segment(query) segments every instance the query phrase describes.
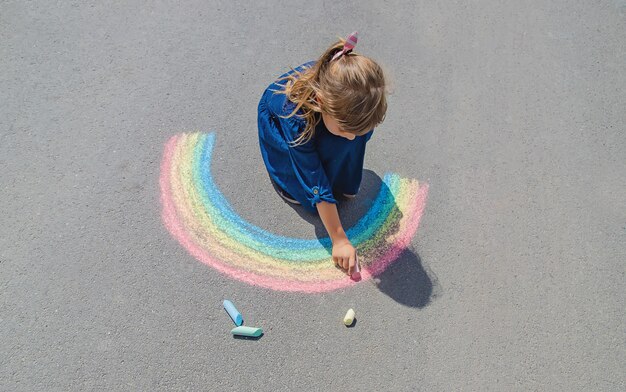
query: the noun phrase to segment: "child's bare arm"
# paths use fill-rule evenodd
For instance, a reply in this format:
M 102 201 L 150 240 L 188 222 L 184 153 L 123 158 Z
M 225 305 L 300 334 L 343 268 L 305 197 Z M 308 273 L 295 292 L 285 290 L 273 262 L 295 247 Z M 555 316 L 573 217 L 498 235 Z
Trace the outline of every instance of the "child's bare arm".
M 341 267 L 348 270 L 351 275 L 356 262 L 356 250 L 348 239 L 340 221 L 337 209 L 335 204 L 322 201 L 316 205 L 320 217 L 331 239 L 333 245 L 332 252 L 333 261 Z

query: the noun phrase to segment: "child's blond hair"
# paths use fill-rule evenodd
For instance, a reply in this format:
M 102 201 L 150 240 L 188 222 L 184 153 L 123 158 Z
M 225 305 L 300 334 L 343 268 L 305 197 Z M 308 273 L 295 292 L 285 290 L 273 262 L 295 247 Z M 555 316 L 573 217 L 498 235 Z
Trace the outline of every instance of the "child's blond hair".
M 289 100 L 296 105 L 294 110 L 284 118 L 292 117 L 301 109 L 299 116 L 306 121 L 306 127 L 299 137 L 292 142 L 294 146 L 306 143 L 314 136 L 315 128 L 321 117 L 315 113 L 323 113 L 335 119 L 343 131 L 359 135 L 366 133 L 384 120 L 387 107 L 385 77 L 382 69 L 376 62 L 369 58 L 350 51 L 331 61 L 334 55 L 343 49 L 345 40 L 341 39 L 328 48 L 313 66 L 301 72 L 294 69 L 294 73 L 279 80 L 287 80 L 284 89 L 275 92 L 285 94 Z

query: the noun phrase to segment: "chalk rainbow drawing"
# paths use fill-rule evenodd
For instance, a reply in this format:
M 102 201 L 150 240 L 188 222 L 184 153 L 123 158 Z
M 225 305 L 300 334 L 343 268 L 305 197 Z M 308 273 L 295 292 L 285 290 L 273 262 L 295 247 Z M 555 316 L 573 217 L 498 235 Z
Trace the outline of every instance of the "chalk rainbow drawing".
M 251 284 L 276 290 L 312 293 L 330 291 L 356 284 L 342 271 L 334 266 L 330 252 L 331 243 L 329 238 L 311 240 L 278 236 L 244 220 L 236 213 L 214 183 L 211 173 L 211 158 L 215 141 L 215 133 L 183 133 L 171 137 L 165 145 L 161 167 L 160 184 L 163 222 L 171 234 L 189 253 L 200 261 L 231 277 Z M 362 282 L 383 272 L 410 244 L 412 238 L 418 227 L 424 208 L 428 191 L 428 184 L 419 185 L 417 180 L 402 179 L 397 174 L 389 173 L 384 176 L 379 193 L 368 212 L 353 226 L 345 232 L 357 250 L 361 267 Z

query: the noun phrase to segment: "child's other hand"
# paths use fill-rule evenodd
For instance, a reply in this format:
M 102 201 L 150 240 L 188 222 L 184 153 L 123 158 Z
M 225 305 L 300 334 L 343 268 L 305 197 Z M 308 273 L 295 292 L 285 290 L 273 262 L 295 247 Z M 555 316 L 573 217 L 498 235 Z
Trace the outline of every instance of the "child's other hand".
M 356 264 L 356 249 L 352 245 L 348 239 L 337 241 L 338 242 L 333 243 L 332 250 L 332 257 L 335 264 L 345 270 L 348 270 L 348 273 L 351 274 Z

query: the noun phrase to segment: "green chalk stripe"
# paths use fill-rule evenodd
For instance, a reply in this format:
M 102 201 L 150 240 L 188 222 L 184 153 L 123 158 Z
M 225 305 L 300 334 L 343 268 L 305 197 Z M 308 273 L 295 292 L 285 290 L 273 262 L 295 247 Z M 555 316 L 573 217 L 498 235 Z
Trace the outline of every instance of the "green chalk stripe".
M 256 328 L 244 326 L 238 326 L 240 327 L 233 328 L 230 332 L 234 335 L 253 337 L 258 337 L 262 335 L 264 331 L 260 328 Z

